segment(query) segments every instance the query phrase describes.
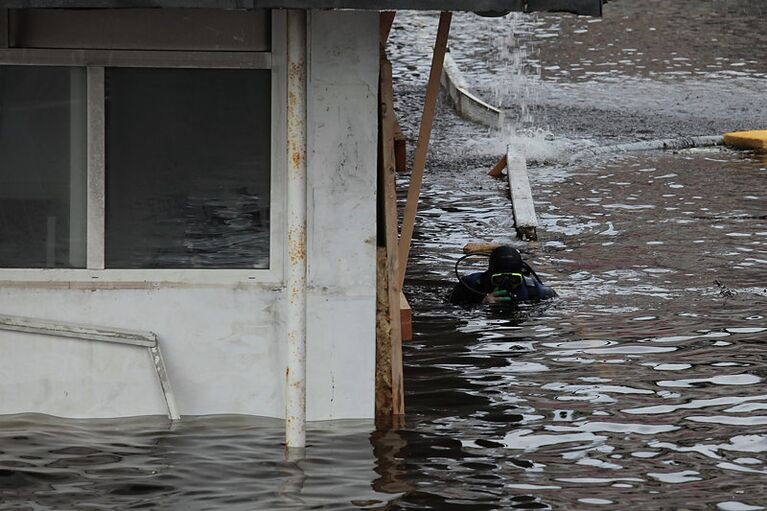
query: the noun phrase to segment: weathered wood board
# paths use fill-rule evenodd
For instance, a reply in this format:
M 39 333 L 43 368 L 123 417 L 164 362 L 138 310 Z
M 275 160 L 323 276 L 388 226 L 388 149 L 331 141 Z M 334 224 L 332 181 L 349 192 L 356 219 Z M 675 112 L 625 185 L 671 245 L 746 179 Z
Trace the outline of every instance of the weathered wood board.
M 510 146 L 507 149 L 507 174 L 510 190 L 516 231 L 519 238 L 531 241 L 537 241 L 537 229 L 538 223 L 528 177 L 526 161 L 524 156 Z

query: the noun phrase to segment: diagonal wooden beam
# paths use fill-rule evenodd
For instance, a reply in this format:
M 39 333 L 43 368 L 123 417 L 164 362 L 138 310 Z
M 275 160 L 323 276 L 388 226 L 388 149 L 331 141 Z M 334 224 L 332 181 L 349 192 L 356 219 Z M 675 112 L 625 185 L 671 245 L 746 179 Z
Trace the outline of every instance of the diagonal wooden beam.
M 418 203 L 420 196 L 424 171 L 439 90 L 441 77 L 452 16 L 452 12 L 441 12 L 430 72 L 417 144 L 414 156 L 413 165 L 405 210 L 404 212 L 399 244 L 399 285 L 403 286 L 408 260 Z
M 393 23 L 396 15 L 396 11 L 384 11 L 380 13 L 380 19 L 379 26 L 380 30 L 379 41 L 380 46 L 382 49 L 386 46 Z

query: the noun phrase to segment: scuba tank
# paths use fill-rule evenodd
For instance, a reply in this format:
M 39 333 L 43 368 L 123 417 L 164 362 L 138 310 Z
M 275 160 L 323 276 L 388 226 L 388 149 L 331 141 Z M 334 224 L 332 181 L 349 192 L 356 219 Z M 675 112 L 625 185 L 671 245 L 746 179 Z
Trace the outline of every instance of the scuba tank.
M 496 299 L 496 303 L 517 304 L 520 300 L 520 293 L 523 297 L 521 300 L 540 299 L 539 287 L 545 287 L 541 279 L 525 261 L 521 262 L 522 272 L 499 272 L 488 275 L 488 271 L 483 272 L 483 279 L 489 277 L 489 282 L 485 281 L 477 288 L 476 284 L 461 275 L 460 266 L 466 260 L 472 257 L 485 257 L 490 258 L 490 254 L 480 253 L 471 253 L 463 256 L 456 261 L 454 271 L 458 282 L 471 292 L 482 297 L 491 293 Z M 526 289 L 521 293 L 519 292 L 522 287 Z M 535 296 L 528 298 L 531 294 Z

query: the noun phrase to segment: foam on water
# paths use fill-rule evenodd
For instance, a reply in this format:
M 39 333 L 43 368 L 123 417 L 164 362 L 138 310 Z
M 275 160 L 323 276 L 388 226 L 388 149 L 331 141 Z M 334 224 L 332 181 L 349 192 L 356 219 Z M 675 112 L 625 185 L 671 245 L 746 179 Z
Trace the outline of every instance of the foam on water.
M 469 154 L 479 156 L 498 156 L 506 154 L 507 147 L 511 146 L 514 151 L 524 156 L 528 164 L 561 163 L 567 162 L 570 155 L 575 149 L 583 146 L 583 141 L 561 138 L 555 138 L 548 130 L 538 129 L 519 129 L 507 126 L 502 132 L 485 137 L 474 138 L 466 141 L 456 149 L 456 153 Z

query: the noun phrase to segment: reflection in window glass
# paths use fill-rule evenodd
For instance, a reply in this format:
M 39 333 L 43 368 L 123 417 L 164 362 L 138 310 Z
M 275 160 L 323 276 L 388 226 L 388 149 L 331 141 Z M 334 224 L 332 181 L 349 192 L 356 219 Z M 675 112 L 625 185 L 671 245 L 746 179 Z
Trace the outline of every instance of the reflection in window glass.
M 17 66 L 0 66 L 0 267 L 27 268 L 84 268 L 86 258 L 86 212 L 85 207 L 86 143 L 85 70 L 80 68 Z
M 120 69 L 106 71 L 106 135 L 107 139 L 106 174 L 106 265 L 110 268 L 268 268 L 269 259 L 270 137 L 271 124 L 270 91 L 270 71 L 260 70 Z

